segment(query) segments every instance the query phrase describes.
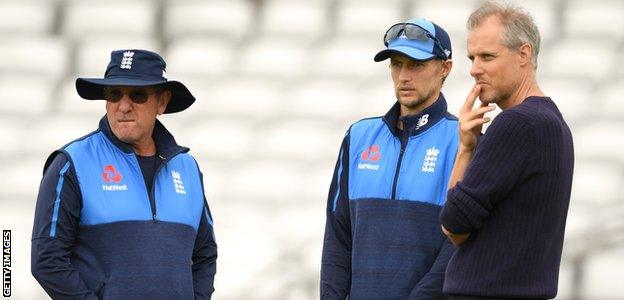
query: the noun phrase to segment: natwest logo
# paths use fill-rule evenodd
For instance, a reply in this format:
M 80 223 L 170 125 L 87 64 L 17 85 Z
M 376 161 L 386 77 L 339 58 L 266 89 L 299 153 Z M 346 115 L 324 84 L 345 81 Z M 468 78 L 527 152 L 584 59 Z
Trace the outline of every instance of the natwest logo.
M 365 161 L 369 161 L 376 162 L 381 158 L 381 155 L 380 150 L 378 145 L 372 145 L 370 148 L 362 152 L 361 159 Z
M 105 165 L 102 175 L 103 181 L 106 183 L 120 183 L 122 179 L 122 175 L 116 169 L 113 165 Z M 127 185 L 111 184 L 103 184 L 101 188 L 105 191 L 125 191 L 128 189 Z
M 107 165 L 104 167 L 104 171 L 102 175 L 105 182 L 108 183 L 112 181 L 118 183 L 122 180 L 122 175 L 118 172 L 116 170 L 114 166 L 112 165 Z
M 367 162 L 371 162 L 369 163 L 359 163 L 357 167 L 358 167 L 359 170 L 367 170 L 378 171 L 380 167 L 379 164 L 372 164 L 378 161 L 381 157 L 381 153 L 380 149 L 378 145 L 373 145 L 367 149 L 362 152 L 361 156 L 361 160 Z

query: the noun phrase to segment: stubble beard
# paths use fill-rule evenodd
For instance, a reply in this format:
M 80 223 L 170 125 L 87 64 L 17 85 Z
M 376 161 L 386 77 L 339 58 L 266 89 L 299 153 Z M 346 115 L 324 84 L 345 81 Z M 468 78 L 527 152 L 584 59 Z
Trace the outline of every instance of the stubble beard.
M 401 104 L 406 107 L 412 109 L 416 108 L 420 106 L 424 103 L 425 103 L 426 99 L 418 98 L 420 99 L 418 99 L 403 101 L 399 99 L 400 104 Z
M 420 109 L 424 108 L 423 105 L 430 99 L 432 95 L 431 94 L 422 96 L 415 99 L 406 100 L 402 100 L 397 91 L 397 93 L 396 97 L 400 104 L 406 108 L 411 109 Z
M 496 103 L 500 102 L 502 98 L 500 92 L 492 89 L 493 90 L 487 91 L 482 91 L 479 96 L 479 100 L 482 102 L 489 103 Z

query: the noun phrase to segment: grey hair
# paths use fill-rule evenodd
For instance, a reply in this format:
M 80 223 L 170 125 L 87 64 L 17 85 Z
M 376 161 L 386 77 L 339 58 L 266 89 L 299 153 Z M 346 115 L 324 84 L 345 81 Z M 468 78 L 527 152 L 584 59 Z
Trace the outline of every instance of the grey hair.
M 483 4 L 471 14 L 467 22 L 467 29 L 472 30 L 480 26 L 489 16 L 497 16 L 503 27 L 503 45 L 510 49 L 515 51 L 519 50 L 522 45 L 526 43 L 532 46 L 532 60 L 533 68 L 537 70 L 537 61 L 540 45 L 540 34 L 534 20 L 528 12 L 522 8 L 513 5 L 509 3 L 502 5 L 491 1 Z

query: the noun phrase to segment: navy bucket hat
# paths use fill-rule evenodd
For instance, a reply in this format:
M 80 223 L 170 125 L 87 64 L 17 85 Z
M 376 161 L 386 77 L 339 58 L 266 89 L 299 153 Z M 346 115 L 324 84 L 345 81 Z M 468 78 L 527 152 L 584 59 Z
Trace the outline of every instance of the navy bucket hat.
M 389 28 L 384 37 L 384 44 L 388 47 L 375 55 L 374 60 L 378 62 L 389 58 L 391 54 L 396 53 L 402 54 L 419 61 L 426 61 L 437 57 L 444 60 L 452 58 L 451 42 L 448 33 L 438 25 L 428 20 L 420 18 L 415 18 L 402 23 L 395 24 Z
M 177 81 L 168 81 L 166 71 L 166 64 L 164 60 L 161 56 L 154 52 L 143 50 L 116 50 L 111 53 L 111 59 L 103 78 L 78 78 L 76 81 L 76 88 L 78 93 L 82 98 L 90 100 L 104 100 L 104 87 L 109 86 L 134 86 L 138 87 L 149 86 L 161 86 L 165 89 L 171 91 L 172 95 L 164 113 L 175 113 L 186 109 L 194 103 L 195 98 L 183 84 Z

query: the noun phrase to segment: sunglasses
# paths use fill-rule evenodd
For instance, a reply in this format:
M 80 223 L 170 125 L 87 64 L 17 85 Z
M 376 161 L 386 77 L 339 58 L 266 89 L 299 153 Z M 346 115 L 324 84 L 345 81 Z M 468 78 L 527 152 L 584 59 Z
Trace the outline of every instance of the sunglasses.
M 159 90 L 151 91 L 144 89 L 136 89 L 130 90 L 127 94 L 120 88 L 116 88 L 106 87 L 104 90 L 104 97 L 107 101 L 115 103 L 120 101 L 124 95 L 128 95 L 132 102 L 138 104 L 146 103 L 150 95 L 155 94 L 160 92 Z
M 390 27 L 385 34 L 383 38 L 384 45 L 388 47 L 389 42 L 399 37 L 403 33 L 407 39 L 420 41 L 424 42 L 430 39 L 433 41 L 435 46 L 440 50 L 445 60 L 448 59 L 450 51 L 446 49 L 441 45 L 440 41 L 427 30 L 415 24 L 409 23 L 399 23 Z

